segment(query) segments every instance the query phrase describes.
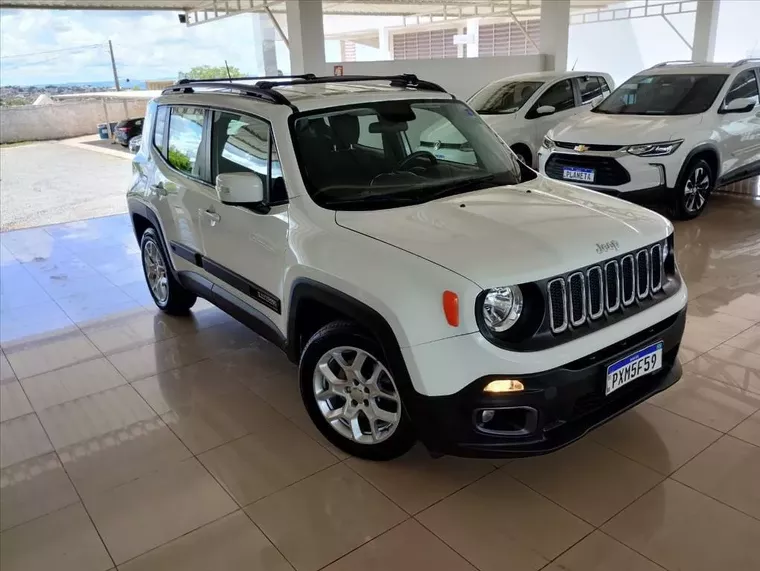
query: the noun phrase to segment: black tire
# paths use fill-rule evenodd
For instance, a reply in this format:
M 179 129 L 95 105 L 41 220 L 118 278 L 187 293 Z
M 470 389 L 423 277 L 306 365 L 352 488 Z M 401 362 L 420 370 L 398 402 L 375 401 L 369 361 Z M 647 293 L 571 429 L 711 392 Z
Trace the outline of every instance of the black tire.
M 704 211 L 715 184 L 715 175 L 708 162 L 703 159 L 697 157 L 691 160 L 680 175 L 673 199 L 673 213 L 675 218 L 682 220 L 694 219 Z M 696 192 L 691 191 L 696 185 Z
M 380 344 L 353 323 L 345 321 L 335 321 L 325 326 L 315 333 L 308 342 L 302 354 L 299 369 L 299 377 L 301 396 L 308 413 L 314 423 L 323 435 L 333 444 L 348 454 L 369 460 L 384 461 L 396 458 L 406 453 L 416 443 L 416 437 L 411 420 L 403 406 L 401 396 L 397 390 L 400 419 L 391 434 L 381 441 L 374 443 L 361 443 L 341 434 L 328 421 L 320 410 L 315 393 L 315 372 L 320 359 L 332 350 L 341 347 L 352 347 L 366 352 L 385 368 L 392 378 L 395 385 L 398 377 L 385 361 L 384 353 Z M 344 402 L 348 403 L 350 397 L 344 397 Z
M 163 247 L 162 242 L 153 228 L 147 228 L 141 238 L 141 258 L 144 274 L 148 288 L 155 303 L 160 310 L 172 315 L 186 315 L 197 300 L 197 296 L 183 287 L 176 279 L 172 271 L 168 257 Z M 168 294 L 164 299 L 156 295 L 150 285 L 149 271 L 146 264 L 146 250 L 151 250 L 153 256 L 159 256 L 166 270 L 166 289 Z
M 532 160 L 530 151 L 527 148 L 520 144 L 514 146 L 510 148 L 517 156 L 520 161 L 528 167 L 532 168 Z

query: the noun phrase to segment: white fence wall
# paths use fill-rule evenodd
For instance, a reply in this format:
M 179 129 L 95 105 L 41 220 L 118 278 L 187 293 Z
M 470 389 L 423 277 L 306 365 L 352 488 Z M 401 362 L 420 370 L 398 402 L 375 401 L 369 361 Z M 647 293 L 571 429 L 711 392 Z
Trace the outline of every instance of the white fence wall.
M 0 143 L 10 143 L 26 141 L 61 139 L 97 133 L 97 124 L 106 122 L 103 102 L 98 99 L 62 102 L 49 105 L 6 107 L 0 108 Z M 148 100 L 144 98 L 107 101 L 108 117 L 110 122 L 144 116 Z
M 342 65 L 344 75 L 364 74 L 377 75 L 389 75 L 405 73 L 412 73 L 423 79 L 436 82 L 464 101 L 486 84 L 497 79 L 513 75 L 546 70 L 546 55 L 539 54 L 522 56 L 505 56 L 478 58 L 458 58 L 361 62 L 344 62 L 327 64 L 326 74 L 333 74 L 335 65 Z

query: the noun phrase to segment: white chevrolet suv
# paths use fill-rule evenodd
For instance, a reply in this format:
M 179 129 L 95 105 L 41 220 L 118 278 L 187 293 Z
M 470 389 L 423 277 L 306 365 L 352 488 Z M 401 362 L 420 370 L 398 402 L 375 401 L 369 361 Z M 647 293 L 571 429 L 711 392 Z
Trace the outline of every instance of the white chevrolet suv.
M 149 104 L 142 145 L 134 159 L 128 204 L 150 290 L 158 307 L 169 313 L 186 313 L 200 295 L 239 319 L 284 350 L 299 367 L 300 390 L 311 420 L 330 441 L 350 454 L 372 459 L 396 458 L 420 439 L 433 454 L 517 456 L 545 453 L 565 445 L 680 379 L 677 355 L 684 327 L 687 292 L 674 261 L 673 228 L 666 219 L 639 206 L 542 177 L 521 163 L 473 110 L 438 86 L 412 76 L 319 78 L 306 75 L 288 78 L 181 82 Z M 420 133 L 444 119 L 473 146 L 474 164 L 441 159 L 418 149 Z
M 537 167 L 538 153 L 545 135 L 550 128 L 576 114 L 589 109 L 609 95 L 613 84 L 612 77 L 605 73 L 572 71 L 568 72 L 544 72 L 525 74 L 504 78 L 490 83 L 474 94 L 467 102 L 510 147 L 520 160 L 530 167 Z M 457 137 L 455 132 L 447 132 L 451 124 L 444 121 L 426 130 L 421 139 L 421 149 L 430 151 L 438 158 L 450 158 L 464 162 L 468 158 L 473 159 L 472 151 L 462 136 Z
M 539 169 L 545 175 L 632 200 L 663 202 L 671 206 L 676 216 L 683 219 L 694 218 L 702 212 L 713 189 L 718 186 L 760 174 L 760 60 L 743 60 L 732 64 L 664 62 L 633 76 L 593 110 L 579 114 L 557 125 L 548 132 L 539 154 Z

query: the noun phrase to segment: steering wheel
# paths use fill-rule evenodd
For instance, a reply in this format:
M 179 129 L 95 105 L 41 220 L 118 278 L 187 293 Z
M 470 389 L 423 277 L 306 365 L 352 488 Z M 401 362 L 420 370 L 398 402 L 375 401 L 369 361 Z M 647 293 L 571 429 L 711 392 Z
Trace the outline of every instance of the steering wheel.
M 424 159 L 429 161 L 433 165 L 438 165 L 438 159 L 431 153 L 427 151 L 421 150 L 423 151 L 416 151 L 412 153 L 400 161 L 396 167 L 396 170 L 406 170 L 407 166 L 417 160 Z

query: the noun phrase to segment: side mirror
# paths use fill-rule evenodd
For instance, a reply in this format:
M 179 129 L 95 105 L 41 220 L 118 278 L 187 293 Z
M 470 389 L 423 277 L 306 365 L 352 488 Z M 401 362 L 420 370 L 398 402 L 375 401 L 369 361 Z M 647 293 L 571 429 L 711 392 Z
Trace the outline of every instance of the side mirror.
M 724 106 L 721 110 L 722 113 L 738 113 L 750 111 L 754 108 L 755 105 L 753 100 L 749 98 L 737 98 L 726 104 Z
M 544 105 L 537 108 L 536 113 L 539 115 L 550 115 L 555 113 L 557 109 L 553 106 L 549 105 Z
M 219 200 L 225 204 L 251 204 L 262 203 L 264 199 L 264 186 L 260 176 L 252 172 L 239 172 L 237 173 L 229 173 L 219 174 L 216 179 L 216 189 Z

